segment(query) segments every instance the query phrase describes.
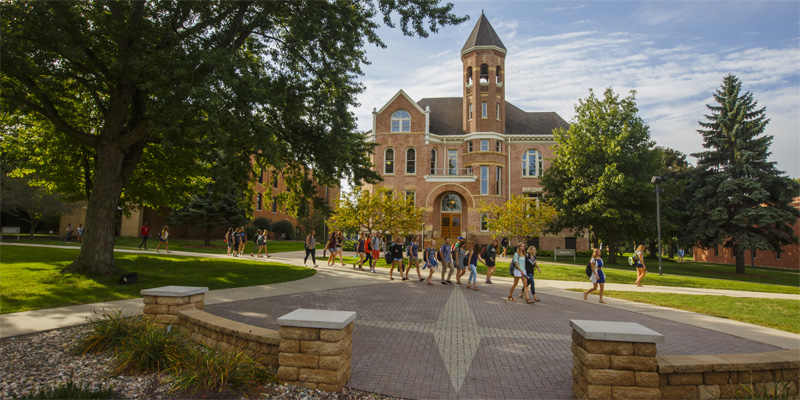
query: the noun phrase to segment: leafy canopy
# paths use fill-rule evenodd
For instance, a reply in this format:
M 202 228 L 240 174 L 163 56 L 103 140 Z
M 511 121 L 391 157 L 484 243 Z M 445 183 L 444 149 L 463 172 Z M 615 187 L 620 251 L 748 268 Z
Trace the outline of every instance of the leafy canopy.
M 421 230 L 424 208 L 415 206 L 411 198 L 405 198 L 402 194 L 382 186 L 374 186 L 374 191 L 362 190 L 356 187 L 350 192 L 343 193 L 337 203 L 337 207 L 328 221 L 328 225 L 333 229 L 364 231 L 381 235 L 388 233 L 394 236 L 411 234 Z
M 556 220 L 556 212 L 555 208 L 543 202 L 539 203 L 534 199 L 521 195 L 512 194 L 509 200 L 500 204 L 492 202 L 488 203 L 482 200 L 479 203 L 478 213 L 485 216 L 488 230 L 492 232 L 493 240 L 500 234 L 509 234 L 520 242 L 525 238 L 539 236 Z

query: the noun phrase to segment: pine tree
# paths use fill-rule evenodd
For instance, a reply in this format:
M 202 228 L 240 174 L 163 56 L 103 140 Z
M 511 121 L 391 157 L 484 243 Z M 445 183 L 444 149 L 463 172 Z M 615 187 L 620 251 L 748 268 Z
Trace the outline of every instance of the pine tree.
M 693 154 L 699 161 L 687 190 L 691 193 L 690 212 L 692 216 L 688 230 L 699 245 L 706 248 L 721 244 L 732 249 L 736 258 L 736 274 L 745 274 L 745 249 L 765 249 L 779 252 L 783 244 L 798 243 L 791 226 L 800 215 L 798 210 L 790 206 L 792 198 L 800 194 L 800 184 L 785 176 L 784 172 L 777 170 L 774 162 L 768 161 L 770 145 L 774 137 L 763 134 L 769 121 L 765 114 L 765 108 L 757 108 L 757 103 L 750 92 L 741 93 L 741 81 L 732 74 L 725 76 L 720 89 L 713 95 L 717 105 L 706 105 L 711 112 L 700 125 L 703 129 L 697 130 L 703 137 L 705 151 Z

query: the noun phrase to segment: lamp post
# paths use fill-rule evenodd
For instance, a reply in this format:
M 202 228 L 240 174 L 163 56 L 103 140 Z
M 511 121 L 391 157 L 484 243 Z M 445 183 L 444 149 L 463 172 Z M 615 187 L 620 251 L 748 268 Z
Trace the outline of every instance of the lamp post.
M 659 276 L 663 275 L 662 272 L 662 254 L 661 237 L 660 214 L 660 191 L 659 184 L 663 181 L 662 177 L 658 176 L 652 176 L 651 183 L 655 184 L 655 189 L 657 205 L 657 224 L 658 246 Z

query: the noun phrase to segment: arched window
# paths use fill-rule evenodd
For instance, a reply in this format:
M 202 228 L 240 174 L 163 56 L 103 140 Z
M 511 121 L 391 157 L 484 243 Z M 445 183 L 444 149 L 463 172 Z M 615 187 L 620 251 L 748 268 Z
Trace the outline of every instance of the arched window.
M 501 66 L 497 66 L 496 69 L 496 83 L 498 84 L 502 84 Z
M 402 110 L 398 110 L 392 114 L 391 121 L 391 132 L 410 132 L 410 114 L 406 111 Z
M 468 87 L 472 86 L 473 82 L 473 70 L 471 66 L 467 68 L 465 80 L 465 85 Z
M 414 148 L 408 148 L 406 154 L 406 174 L 416 174 L 416 152 Z
M 540 153 L 536 150 L 531 149 L 523 153 L 522 162 L 522 175 L 525 176 L 534 177 L 541 176 L 543 169 L 543 161 Z
M 394 174 L 394 150 L 390 148 L 385 150 L 384 161 L 384 174 Z
M 436 173 L 437 153 L 435 149 L 431 149 L 430 156 L 430 175 L 436 175 Z
M 480 75 L 479 79 L 481 84 L 487 84 L 489 81 L 489 69 L 487 64 L 482 64 L 480 68 Z
M 446 212 L 461 212 L 462 209 L 460 197 L 454 193 L 448 193 L 443 196 L 441 204 L 441 211 Z

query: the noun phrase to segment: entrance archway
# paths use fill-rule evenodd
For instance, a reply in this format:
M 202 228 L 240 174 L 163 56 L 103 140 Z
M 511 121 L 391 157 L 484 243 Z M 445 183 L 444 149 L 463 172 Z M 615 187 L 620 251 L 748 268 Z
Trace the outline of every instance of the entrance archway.
M 456 237 L 461 236 L 462 218 L 462 200 L 458 194 L 450 192 L 445 194 L 442 198 L 441 203 L 441 215 L 440 219 L 441 227 L 441 237 Z

